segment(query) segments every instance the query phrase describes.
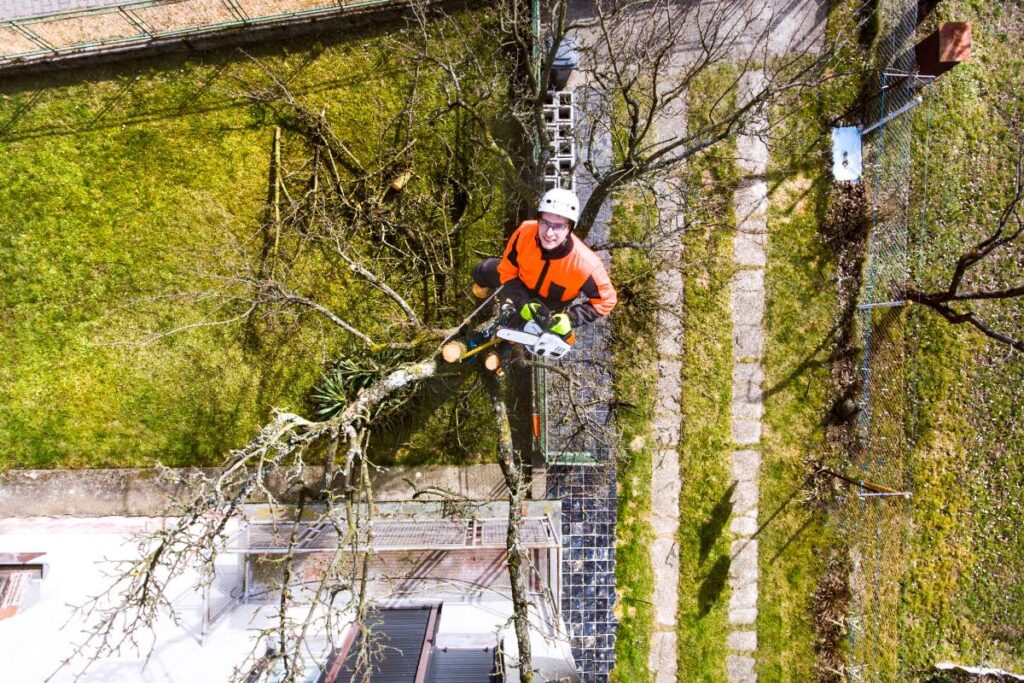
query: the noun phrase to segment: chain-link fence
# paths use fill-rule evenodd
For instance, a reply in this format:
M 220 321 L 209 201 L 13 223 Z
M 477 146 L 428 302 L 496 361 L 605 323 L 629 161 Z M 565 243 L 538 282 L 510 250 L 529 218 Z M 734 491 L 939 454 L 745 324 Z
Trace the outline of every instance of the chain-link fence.
M 215 0 L 133 0 L 115 3 L 99 2 L 94 7 L 86 0 L 71 3 L 73 9 L 0 20 L 0 68 L 78 56 L 131 49 L 211 35 L 218 32 L 311 21 L 369 10 L 408 4 L 397 0 Z
M 865 115 L 863 138 L 870 232 L 864 283 L 858 310 L 862 344 L 859 450 L 854 456 L 855 471 L 864 480 L 878 485 L 860 491 L 851 501 L 846 520 L 851 541 L 852 562 L 848 681 L 885 681 L 902 679 L 899 657 L 899 620 L 900 598 L 910 520 L 911 488 L 911 454 L 916 388 L 912 354 L 917 312 L 904 306 L 905 289 L 913 281 L 914 223 L 910 215 L 912 149 L 915 143 L 910 112 L 920 101 L 914 47 L 918 16 L 918 0 L 880 0 L 877 8 L 880 32 L 876 48 L 877 79 Z

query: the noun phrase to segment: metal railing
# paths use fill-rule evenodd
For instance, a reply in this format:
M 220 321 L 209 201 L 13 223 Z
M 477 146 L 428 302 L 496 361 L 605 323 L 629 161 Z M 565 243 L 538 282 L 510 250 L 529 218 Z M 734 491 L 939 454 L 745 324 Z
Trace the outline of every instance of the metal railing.
M 206 36 L 219 32 L 264 26 L 281 25 L 355 13 L 387 6 L 406 6 L 408 0 L 134 0 L 110 5 L 0 20 L 0 67 L 40 62 L 120 50 L 146 47 L 155 44 Z

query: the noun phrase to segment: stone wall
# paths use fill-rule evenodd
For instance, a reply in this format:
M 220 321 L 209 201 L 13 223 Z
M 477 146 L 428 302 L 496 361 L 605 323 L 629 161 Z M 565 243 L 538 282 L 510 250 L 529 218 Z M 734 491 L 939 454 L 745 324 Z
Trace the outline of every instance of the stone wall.
M 0 474 L 0 517 L 70 516 L 83 517 L 116 516 L 159 516 L 173 513 L 173 502 L 187 493 L 190 481 L 200 474 L 214 475 L 218 470 L 92 469 L 88 470 L 11 470 Z M 373 486 L 376 501 L 435 500 L 452 497 L 474 500 L 498 500 L 507 497 L 499 467 L 495 465 L 477 465 L 468 467 L 436 466 L 417 468 L 390 468 L 374 476 Z M 314 485 L 322 476 L 322 468 L 308 467 L 305 473 L 307 482 Z

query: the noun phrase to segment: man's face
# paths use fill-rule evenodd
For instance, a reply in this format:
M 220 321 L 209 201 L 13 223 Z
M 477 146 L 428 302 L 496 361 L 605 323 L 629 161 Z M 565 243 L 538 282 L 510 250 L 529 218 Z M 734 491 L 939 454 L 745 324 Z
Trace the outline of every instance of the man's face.
M 570 221 L 565 217 L 545 212 L 541 212 L 539 216 L 539 229 L 538 234 L 540 242 L 542 248 L 548 250 L 555 249 L 563 243 L 569 235 L 570 229 Z

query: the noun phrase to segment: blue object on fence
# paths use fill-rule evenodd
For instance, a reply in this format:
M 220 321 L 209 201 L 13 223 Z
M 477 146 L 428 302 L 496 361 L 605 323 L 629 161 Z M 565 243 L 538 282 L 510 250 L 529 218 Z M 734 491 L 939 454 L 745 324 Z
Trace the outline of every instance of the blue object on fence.
M 836 181 L 851 181 L 855 183 L 860 181 L 862 170 L 862 148 L 861 133 L 859 129 L 853 126 L 832 128 L 832 145 L 833 175 Z

